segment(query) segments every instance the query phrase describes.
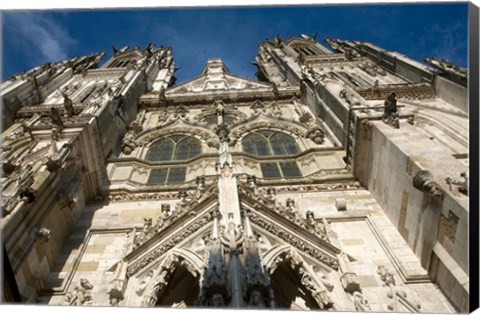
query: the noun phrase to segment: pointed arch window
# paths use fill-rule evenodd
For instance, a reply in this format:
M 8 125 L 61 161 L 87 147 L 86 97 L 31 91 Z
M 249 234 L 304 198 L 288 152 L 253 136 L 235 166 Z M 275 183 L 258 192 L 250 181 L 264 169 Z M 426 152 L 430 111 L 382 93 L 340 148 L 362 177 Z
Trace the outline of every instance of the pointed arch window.
M 186 160 L 192 158 L 201 154 L 201 144 L 200 140 L 190 136 L 180 135 L 172 135 L 174 136 L 165 137 L 158 140 L 153 143 L 150 147 L 146 156 L 146 159 L 153 162 L 174 161 L 182 160 Z
M 244 151 L 253 155 L 260 156 L 275 156 L 294 155 L 299 152 L 298 146 L 294 138 L 284 133 L 266 130 L 263 130 L 251 133 L 242 139 L 242 143 Z
M 171 135 L 173 136 L 164 137 L 154 142 L 149 149 L 145 159 L 153 162 L 164 162 L 188 160 L 201 154 L 201 142 L 196 138 L 190 136 L 180 135 Z M 156 168 L 151 171 L 148 180 L 148 184 L 159 184 L 180 183 L 185 181 L 186 175 L 186 167 L 159 167 L 161 168 Z
M 243 150 L 247 153 L 261 157 L 287 157 L 299 153 L 299 148 L 294 138 L 284 133 L 267 130 L 261 130 L 249 134 L 242 139 Z M 302 175 L 295 160 L 287 160 L 284 158 L 280 161 L 270 161 L 260 163 L 261 170 L 264 178 L 300 177 Z

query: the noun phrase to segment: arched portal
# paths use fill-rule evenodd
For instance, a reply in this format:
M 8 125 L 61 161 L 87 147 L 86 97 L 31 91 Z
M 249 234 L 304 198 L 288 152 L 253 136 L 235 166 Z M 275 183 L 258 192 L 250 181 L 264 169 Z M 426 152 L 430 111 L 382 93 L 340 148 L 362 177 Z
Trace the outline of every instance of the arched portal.
M 297 272 L 292 269 L 286 261 L 282 261 L 277 267 L 274 272 L 270 275 L 271 285 L 273 291 L 275 303 L 277 308 L 296 310 L 320 309 L 319 305 L 311 295 L 308 289 L 302 284 L 301 279 Z
M 168 284 L 166 285 L 164 289 L 158 292 L 156 306 L 163 307 L 186 307 L 193 306 L 197 299 L 199 291 L 199 281 L 198 276 L 193 275 L 184 265 L 178 265 L 169 278 Z

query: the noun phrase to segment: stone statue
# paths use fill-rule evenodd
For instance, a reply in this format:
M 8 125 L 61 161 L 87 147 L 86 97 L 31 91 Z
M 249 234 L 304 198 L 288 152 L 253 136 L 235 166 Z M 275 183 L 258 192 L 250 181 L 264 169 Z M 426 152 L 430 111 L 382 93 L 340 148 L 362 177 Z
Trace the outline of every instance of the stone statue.
M 73 305 L 91 305 L 92 303 L 92 296 L 91 291 L 92 293 L 93 286 L 87 279 L 83 278 L 81 279 L 80 280 L 80 285 L 75 286 L 74 291 L 72 292 L 68 292 L 66 295 L 65 299 L 68 304 Z
M 64 128 L 64 124 L 63 123 L 60 115 L 58 111 L 55 107 L 51 107 L 50 114 L 51 119 L 52 121 L 52 125 L 56 127 L 60 131 Z
M 274 201 L 276 198 L 276 193 L 275 188 L 271 187 L 270 187 L 268 188 L 267 189 L 267 199 L 271 201 Z
M 288 211 L 291 213 L 295 212 L 295 202 L 292 198 L 288 198 L 286 201 L 286 206 Z
M 209 302 L 209 306 L 217 307 L 221 307 L 225 306 L 225 302 L 223 297 L 222 294 L 218 293 L 216 293 L 212 295 Z
M 168 282 L 167 283 L 168 271 L 164 268 L 156 278 L 155 280 L 155 284 L 151 289 L 149 293 L 145 296 L 142 302 L 142 306 L 151 306 L 155 304 L 157 300 L 157 296 L 161 290 L 163 290 L 166 286 Z
M 182 190 L 178 194 L 179 200 L 180 198 L 180 203 L 182 206 L 187 204 L 188 202 L 188 200 L 186 199 L 188 195 L 187 192 Z
M 364 297 L 362 293 L 358 292 L 354 292 L 353 295 L 355 309 L 356 311 L 360 311 L 367 312 L 371 310 L 367 300 Z
M 153 270 L 150 270 L 147 275 L 143 278 L 138 287 L 136 291 L 135 291 L 138 296 L 141 296 L 145 290 L 148 284 L 153 276 Z
M 125 136 L 122 141 L 122 152 L 127 155 L 131 154 L 136 147 L 137 147 L 137 143 L 135 139 L 135 135 L 133 131 L 131 130 L 129 130 L 125 135 Z
M 384 113 L 382 117 L 382 119 L 385 123 L 390 125 L 395 128 L 399 128 L 399 124 L 397 106 L 396 94 L 395 93 L 391 93 L 385 101 L 384 104 Z
M 49 229 L 45 228 L 40 228 L 36 233 L 36 237 L 38 241 L 42 241 L 46 243 L 47 242 L 51 239 L 51 232 Z
M 205 177 L 201 176 L 197 176 L 196 179 L 197 190 L 202 192 L 206 189 L 205 182 Z
M 64 106 L 67 118 L 68 117 L 72 117 L 74 113 L 73 102 L 68 96 L 67 94 L 63 93 L 62 94 L 62 95 L 64 99 Z
M 144 218 L 143 233 L 148 234 L 149 230 L 150 231 L 152 227 L 152 218 Z
M 314 233 L 322 239 L 324 240 L 328 240 L 326 233 L 325 226 L 321 223 L 316 221 L 314 215 L 315 214 L 311 211 L 307 211 L 306 216 L 306 222 L 307 228 L 310 232 Z
M 394 276 L 386 267 L 382 266 L 378 266 L 377 270 L 377 274 L 379 274 L 381 278 L 381 279 L 387 287 L 396 285 L 395 284 L 395 281 Z
M 315 143 L 318 144 L 323 144 L 324 142 L 325 137 L 325 133 L 322 129 L 318 127 L 315 127 L 311 129 L 305 134 L 305 138 L 307 138 L 311 140 Z
M 265 298 L 263 296 L 261 292 L 257 290 L 253 290 L 251 294 L 250 293 L 249 306 L 251 306 L 253 308 L 266 308 Z

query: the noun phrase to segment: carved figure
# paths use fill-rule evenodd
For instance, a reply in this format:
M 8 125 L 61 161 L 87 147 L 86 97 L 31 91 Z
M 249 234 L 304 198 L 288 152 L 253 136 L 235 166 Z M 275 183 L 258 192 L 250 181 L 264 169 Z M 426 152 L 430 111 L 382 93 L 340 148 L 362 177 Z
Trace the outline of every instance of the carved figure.
M 180 198 L 180 203 L 182 206 L 187 204 L 188 202 L 188 200 L 186 198 L 188 195 L 186 191 L 180 191 L 178 194 L 179 200 Z
M 329 240 L 328 239 L 326 235 L 326 231 L 325 228 L 323 224 L 315 220 L 314 213 L 311 211 L 307 211 L 306 216 L 306 221 L 307 229 L 311 231 L 310 232 L 314 233 L 321 238 L 325 240 Z
M 71 305 L 91 305 L 92 303 L 92 296 L 91 292 L 93 288 L 93 286 L 87 279 L 83 278 L 81 279 L 80 280 L 80 285 L 75 286 L 73 292 L 68 292 L 65 298 L 66 302 L 70 304 Z
M 441 197 L 444 193 L 442 188 L 436 183 L 435 182 L 433 176 L 429 170 L 422 170 L 418 172 L 414 175 L 413 182 L 413 186 L 417 189 L 422 191 L 427 192 L 434 196 Z
M 286 201 L 286 206 L 288 211 L 291 213 L 295 212 L 295 202 L 292 198 L 288 198 Z
M 60 131 L 64 128 L 64 124 L 63 123 L 60 115 L 58 111 L 55 107 L 51 107 L 50 114 L 51 119 L 52 121 L 52 125 L 55 126 Z
M 153 276 L 153 270 L 150 270 L 147 275 L 143 278 L 138 287 L 136 291 L 135 291 L 138 296 L 141 296 L 144 292 L 148 284 Z
M 36 233 L 36 237 L 38 241 L 42 241 L 46 243 L 47 242 L 51 239 L 51 232 L 49 229 L 45 228 L 40 228 Z
M 152 218 L 144 218 L 143 232 L 146 234 L 151 230 L 152 226 Z
M 395 282 L 394 275 L 383 266 L 378 266 L 377 270 L 377 274 L 379 274 L 381 278 L 381 279 L 387 287 L 396 285 L 395 284 Z
M 451 191 L 452 189 L 452 185 L 456 185 L 460 187 L 459 188 L 458 190 L 462 193 L 468 196 L 468 188 L 469 180 L 468 176 L 466 172 L 462 172 L 460 175 L 462 179 L 463 180 L 456 180 L 449 177 L 446 178 L 447 185 L 448 183 Z
M 222 142 L 230 142 L 229 135 L 229 130 L 226 124 L 221 124 L 216 128 L 216 132 L 219 137 L 221 143 Z
M 366 312 L 370 311 L 371 309 L 369 305 L 367 300 L 364 297 L 362 293 L 358 292 L 354 292 L 353 294 L 355 310 L 357 311 L 361 311 Z
M 263 296 L 261 292 L 257 290 L 253 290 L 251 294 L 250 293 L 249 305 L 254 308 L 266 308 L 265 298 Z
M 382 119 L 385 123 L 390 125 L 395 128 L 399 128 L 399 124 L 397 106 L 396 94 L 395 93 L 391 93 L 385 101 L 384 104 L 384 113 L 382 117 Z
M 221 307 L 225 306 L 225 302 L 223 297 L 222 294 L 218 293 L 214 293 L 210 299 L 210 301 L 209 305 L 215 307 Z
M 307 138 L 311 140 L 315 143 L 318 144 L 322 144 L 324 143 L 325 135 L 324 131 L 320 128 L 318 127 L 316 127 L 311 129 L 305 134 L 305 138 Z
M 196 179 L 197 190 L 202 192 L 206 189 L 205 182 L 205 177 L 201 176 L 197 176 Z
M 64 104 L 65 112 L 67 117 L 72 117 L 74 113 L 73 102 L 68 96 L 67 94 L 63 93 L 62 94 L 62 95 L 64 99 Z
M 274 201 L 276 198 L 276 193 L 275 188 L 271 187 L 267 188 L 267 199 L 271 200 L 269 201 Z
M 129 130 L 125 135 L 125 136 L 122 141 L 122 150 L 124 154 L 128 155 L 132 153 L 133 151 L 137 146 L 138 145 L 135 139 L 135 135 L 133 131 L 131 130 Z

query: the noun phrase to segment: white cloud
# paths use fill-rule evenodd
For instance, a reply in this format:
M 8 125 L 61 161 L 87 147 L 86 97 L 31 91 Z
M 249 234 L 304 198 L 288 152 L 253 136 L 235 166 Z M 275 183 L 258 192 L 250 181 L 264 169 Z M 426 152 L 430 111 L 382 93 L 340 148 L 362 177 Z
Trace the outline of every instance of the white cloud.
M 30 53 L 40 53 L 42 59 L 50 61 L 57 61 L 69 57 L 68 52 L 68 48 L 76 44 L 76 42 L 67 31 L 63 28 L 61 24 L 53 18 L 51 14 L 40 12 L 31 11 L 27 12 L 9 12 L 4 14 L 4 31 L 8 31 L 15 36 L 17 41 L 21 41 L 21 45 L 24 49 L 31 50 Z

